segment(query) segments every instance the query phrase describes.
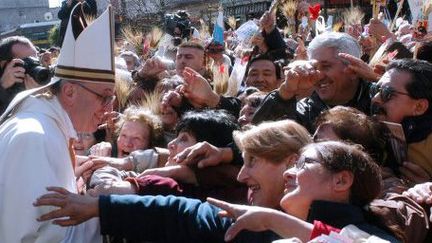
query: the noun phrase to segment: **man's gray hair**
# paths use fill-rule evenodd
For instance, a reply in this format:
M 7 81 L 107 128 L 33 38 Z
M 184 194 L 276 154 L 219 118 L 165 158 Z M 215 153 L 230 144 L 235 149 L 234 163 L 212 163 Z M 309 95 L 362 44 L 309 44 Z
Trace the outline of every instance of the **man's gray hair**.
M 339 32 L 326 32 L 322 34 L 315 37 L 310 43 L 307 50 L 309 59 L 312 53 L 317 49 L 326 47 L 329 48 L 333 48 L 336 52 L 336 54 L 341 53 L 346 53 L 354 56 L 360 59 L 361 52 L 360 46 L 354 38 L 348 34 Z

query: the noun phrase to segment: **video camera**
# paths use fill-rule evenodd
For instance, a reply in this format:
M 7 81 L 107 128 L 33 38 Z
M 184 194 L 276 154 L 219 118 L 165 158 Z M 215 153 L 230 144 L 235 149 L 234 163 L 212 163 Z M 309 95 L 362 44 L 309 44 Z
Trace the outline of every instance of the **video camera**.
M 19 63 L 18 63 L 14 66 L 20 66 L 24 68 L 25 69 L 25 73 L 30 75 L 38 84 L 43 85 L 48 83 L 53 75 L 53 71 L 52 69 L 41 66 L 41 65 L 38 59 L 34 57 L 27 57 L 22 59 L 24 63 L 23 64 Z
M 166 14 L 165 17 L 165 29 L 166 33 L 167 33 L 176 38 L 176 37 L 180 37 L 181 39 L 188 38 L 190 37 L 191 33 L 191 22 L 190 22 L 188 13 L 185 11 L 180 10 L 176 12 L 178 13 L 172 14 Z M 180 31 L 180 33 L 176 30 L 176 26 Z

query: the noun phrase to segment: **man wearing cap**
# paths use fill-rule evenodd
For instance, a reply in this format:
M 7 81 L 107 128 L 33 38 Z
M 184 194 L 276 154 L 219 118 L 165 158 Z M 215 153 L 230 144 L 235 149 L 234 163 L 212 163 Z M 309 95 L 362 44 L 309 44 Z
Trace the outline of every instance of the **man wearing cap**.
M 77 132 L 94 132 L 102 121 L 104 113 L 111 110 L 114 98 L 114 64 L 113 60 L 112 15 L 111 7 L 91 24 L 87 26 L 79 3 L 72 12 L 65 38 L 54 77 L 49 84 L 42 87 L 21 92 L 16 96 L 0 119 L 0 242 L 101 242 L 96 222 L 67 228 L 62 228 L 50 222 L 44 223 L 35 220 L 50 208 L 36 208 L 31 205 L 35 199 L 46 192 L 45 188 L 50 185 L 63 186 L 78 193 L 77 181 L 79 162 L 75 161 L 72 144 L 77 137 Z

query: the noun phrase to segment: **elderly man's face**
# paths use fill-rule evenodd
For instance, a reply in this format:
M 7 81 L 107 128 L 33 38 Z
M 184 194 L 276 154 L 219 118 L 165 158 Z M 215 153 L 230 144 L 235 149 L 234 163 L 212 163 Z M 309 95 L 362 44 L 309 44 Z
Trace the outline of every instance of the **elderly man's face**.
M 407 72 L 391 69 L 384 74 L 377 84 L 379 91 L 372 99 L 372 112 L 379 120 L 400 123 L 406 117 L 420 115 L 422 114 L 416 114 L 416 109 L 418 102 L 418 100 L 411 98 L 406 89 L 406 85 L 411 81 L 411 75 Z
M 204 67 L 204 51 L 196 48 L 182 47 L 180 47 L 177 52 L 176 59 L 176 71 L 178 75 L 182 76 L 182 73 L 185 67 L 189 67 L 193 69 L 198 72 L 202 71 Z
M 264 92 L 269 92 L 279 87 L 281 83 L 281 79 L 277 79 L 275 66 L 272 61 L 266 60 L 259 60 L 252 63 L 249 68 L 245 82 L 246 82 L 246 86 L 250 86 L 255 87 Z
M 75 129 L 79 132 L 94 132 L 100 124 L 102 124 L 105 112 L 113 111 L 113 102 L 105 102 L 111 99 L 107 98 L 114 96 L 114 84 L 107 84 L 84 82 L 75 83 L 72 83 L 75 95 L 70 95 L 69 114 Z M 69 94 L 62 94 L 67 96 Z
M 351 100 L 354 96 L 358 87 L 358 80 L 354 73 L 347 71 L 347 65 L 336 55 L 338 54 L 333 48 L 327 47 L 321 47 L 323 48 L 318 48 L 311 53 L 310 59 L 314 59 L 318 61 L 319 70 L 326 76 L 315 85 L 315 90 L 319 96 L 326 104 L 333 105 L 342 105 Z

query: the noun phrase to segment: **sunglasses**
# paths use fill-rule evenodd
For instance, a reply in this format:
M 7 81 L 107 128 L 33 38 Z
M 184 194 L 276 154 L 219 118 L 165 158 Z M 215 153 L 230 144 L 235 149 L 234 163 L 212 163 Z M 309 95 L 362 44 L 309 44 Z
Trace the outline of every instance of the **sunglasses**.
M 113 103 L 116 97 L 117 96 L 105 96 L 98 93 L 83 85 L 77 82 L 75 82 L 73 83 L 79 86 L 89 92 L 95 95 L 100 99 L 102 100 L 102 106 L 104 107 L 108 106 L 108 105 Z
M 384 87 L 382 87 L 379 85 L 375 83 L 373 83 L 370 88 L 369 93 L 370 98 L 372 98 L 378 93 L 380 94 L 380 98 L 383 102 L 387 102 L 388 101 L 396 94 L 405 95 L 410 96 L 410 94 L 398 91 L 393 88 L 388 86 Z

